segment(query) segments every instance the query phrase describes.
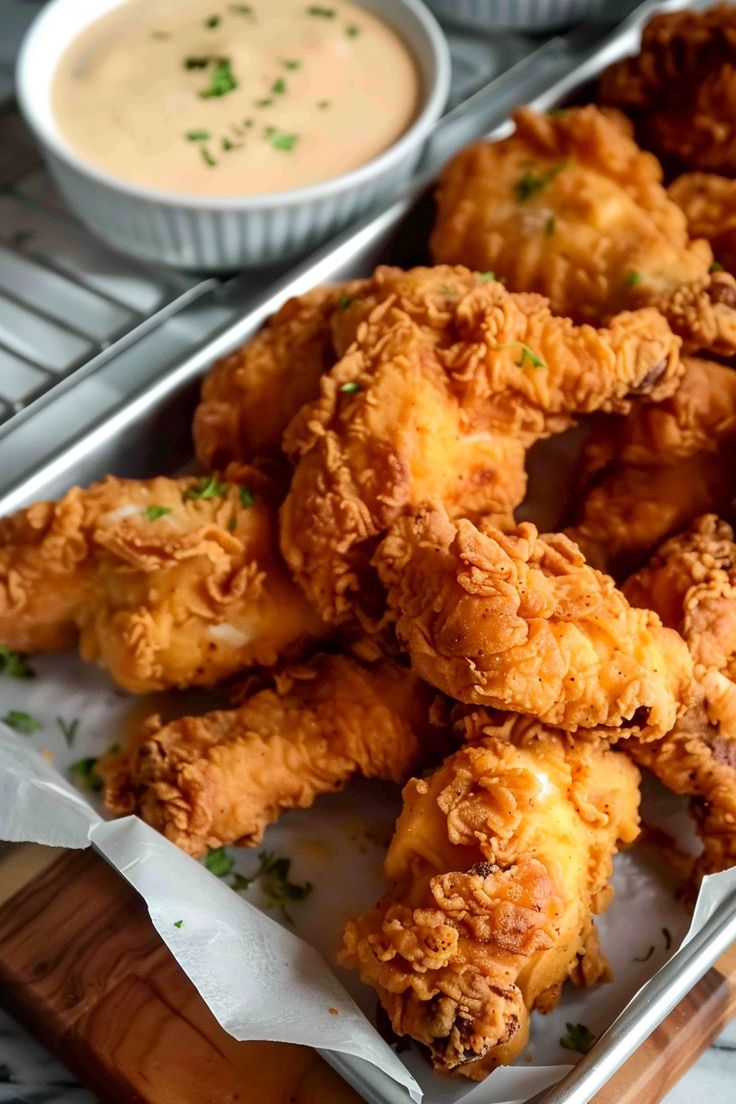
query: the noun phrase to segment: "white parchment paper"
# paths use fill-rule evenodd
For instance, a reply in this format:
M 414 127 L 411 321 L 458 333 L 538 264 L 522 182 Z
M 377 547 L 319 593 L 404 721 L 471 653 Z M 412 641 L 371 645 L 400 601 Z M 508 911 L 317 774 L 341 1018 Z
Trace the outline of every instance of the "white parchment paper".
M 308 899 L 290 904 L 291 927 L 269 912 L 256 884 L 244 894 L 230 888 L 231 876 L 219 879 L 134 816 L 107 822 L 95 795 L 74 788 L 72 764 L 88 756 L 97 757 L 143 716 L 172 704 L 161 696 L 143 702 L 113 688 L 106 676 L 72 656 L 35 657 L 36 679 L 18 680 L 0 676 L 0 718 L 17 709 L 31 715 L 41 727 L 31 735 L 18 734 L 0 723 L 0 839 L 78 848 L 92 845 L 143 895 L 155 927 L 220 1023 L 235 1038 L 289 1041 L 363 1058 L 389 1075 L 414 1100 L 438 1104 L 520 1102 L 559 1079 L 577 1056 L 559 1045 L 569 1023 L 582 1023 L 598 1036 L 649 978 L 669 959 L 687 935 L 691 917 L 675 896 L 681 876 L 676 863 L 663 860 L 661 851 L 642 843 L 615 859 L 615 900 L 598 922 L 602 943 L 614 969 L 614 982 L 588 991 L 567 986 L 559 1008 L 547 1016 L 534 1015 L 530 1046 L 514 1067 L 497 1070 L 483 1084 L 437 1078 L 417 1049 L 395 1053 L 376 1030 L 377 997 L 353 973 L 331 967 L 345 920 L 370 906 L 383 893 L 382 862 L 400 804 L 398 789 L 379 783 L 358 782 L 344 793 L 321 798 L 312 809 L 290 812 L 268 831 L 263 847 L 292 860 L 290 879 L 314 885 Z M 697 847 L 682 801 L 653 785 L 645 791 L 643 818 L 675 838 L 685 853 Z M 693 929 L 697 929 L 736 882 L 736 870 L 708 880 L 699 898 Z M 230 848 L 236 871 L 251 876 L 259 864 L 253 851 Z M 177 696 L 178 712 L 193 708 L 191 700 Z M 208 708 L 200 696 L 195 707 Z

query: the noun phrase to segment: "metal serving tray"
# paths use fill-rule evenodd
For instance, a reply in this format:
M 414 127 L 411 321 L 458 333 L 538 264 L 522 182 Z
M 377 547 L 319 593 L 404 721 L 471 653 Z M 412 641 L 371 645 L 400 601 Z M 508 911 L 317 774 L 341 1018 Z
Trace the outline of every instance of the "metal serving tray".
M 283 301 L 320 283 L 368 275 L 378 262 L 408 266 L 425 262 L 431 206 L 427 193 L 440 165 L 460 146 L 484 133 L 497 138 L 510 130 L 508 111 L 524 101 L 542 111 L 584 96 L 588 84 L 610 63 L 637 50 L 642 25 L 657 11 L 709 7 L 713 0 L 655 0 L 636 9 L 616 30 L 602 37 L 606 23 L 587 24 L 565 37 L 551 40 L 447 116 L 428 148 L 422 173 L 410 192 L 387 210 L 369 218 L 260 291 L 266 275 L 222 285 L 217 282 L 151 330 L 137 334 L 105 362 L 82 369 L 83 379 L 73 386 L 55 388 L 49 401 L 15 419 L 0 437 L 0 514 L 10 512 L 40 497 L 56 497 L 74 483 L 85 483 L 110 473 L 133 478 L 173 472 L 192 457 L 190 427 L 200 377 L 213 360 L 246 341 Z M 546 1104 L 584 1104 L 648 1036 L 736 938 L 736 897 L 720 908 L 700 931 L 645 987 L 588 1054 L 558 1085 L 535 1099 Z M 372 1104 L 405 1104 L 408 1097 L 395 1083 L 367 1063 L 325 1052 L 324 1057 Z M 630 0 L 604 4 L 599 17 L 610 21 L 632 7 Z M 58 446 L 58 433 L 50 427 L 66 422 L 84 427 Z M 131 393 L 121 399 L 114 380 L 125 374 Z M 101 396 L 114 399 L 100 413 L 96 408 Z

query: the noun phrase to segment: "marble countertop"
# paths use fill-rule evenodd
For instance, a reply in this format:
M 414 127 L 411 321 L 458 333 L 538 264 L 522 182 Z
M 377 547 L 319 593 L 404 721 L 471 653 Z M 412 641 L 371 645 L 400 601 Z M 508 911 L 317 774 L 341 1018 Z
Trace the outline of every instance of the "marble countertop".
M 78 1084 L 73 1076 L 5 1013 L 0 1009 L 0 1104 L 95 1104 L 95 1098 Z M 663 1104 L 693 1104 L 694 1100 L 715 1104 L 732 1104 L 736 1098 L 736 1020 L 709 1049 L 664 1100 Z

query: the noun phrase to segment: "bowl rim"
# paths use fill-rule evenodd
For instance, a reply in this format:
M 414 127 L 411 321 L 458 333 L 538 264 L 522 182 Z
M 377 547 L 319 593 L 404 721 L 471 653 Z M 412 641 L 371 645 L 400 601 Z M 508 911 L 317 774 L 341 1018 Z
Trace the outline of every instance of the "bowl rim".
M 436 18 L 422 0 L 391 0 L 389 7 L 401 6 L 411 14 L 423 35 L 431 56 L 431 83 L 424 89 L 421 109 L 397 140 L 375 157 L 347 173 L 305 187 L 244 196 L 236 194 L 210 196 L 175 192 L 125 181 L 88 161 L 68 146 L 60 133 L 38 117 L 33 92 L 32 72 L 36 64 L 35 53 L 38 36 L 59 7 L 69 4 L 70 0 L 51 0 L 37 15 L 22 41 L 16 66 L 16 94 L 24 118 L 42 147 L 78 174 L 132 198 L 175 208 L 229 211 L 270 210 L 318 201 L 364 185 L 399 162 L 418 145 L 441 116 L 449 94 L 451 78 L 451 62 L 448 42 Z M 63 53 L 79 34 L 96 20 L 94 16 L 75 31 L 66 42 L 52 70 L 53 75 Z M 415 44 L 393 27 L 413 56 L 422 76 Z M 108 11 L 127 1 L 114 0 Z

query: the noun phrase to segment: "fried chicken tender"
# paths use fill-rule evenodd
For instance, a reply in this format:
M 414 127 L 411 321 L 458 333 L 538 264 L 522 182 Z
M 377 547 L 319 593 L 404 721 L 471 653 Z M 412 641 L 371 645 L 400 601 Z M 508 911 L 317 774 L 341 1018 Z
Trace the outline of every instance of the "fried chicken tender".
M 577 522 L 565 529 L 566 535 L 575 542 L 592 565 L 620 579 L 639 567 L 663 540 L 682 529 L 703 512 L 724 510 L 728 505 L 734 492 L 733 449 L 714 454 L 702 452 L 668 463 L 645 465 L 627 464 L 613 465 L 589 488 L 582 501 Z
M 631 761 L 588 734 L 571 737 L 524 718 L 508 716 L 498 719 L 479 710 L 468 722 L 476 742 L 457 751 L 429 779 L 409 781 L 404 791 L 404 805 L 384 866 L 390 890 L 374 909 L 347 925 L 341 959 L 375 988 L 397 1034 L 409 1035 L 429 1048 L 435 1069 L 481 1080 L 496 1066 L 513 1061 L 527 1042 L 531 1010 L 549 1011 L 556 1004 L 567 976 L 587 985 L 611 976 L 598 946 L 592 917 L 610 904 L 612 859 L 619 842 L 629 844 L 638 835 L 638 773 Z
M 656 614 L 632 608 L 610 578 L 588 566 L 578 548 L 562 534 L 539 535 L 534 525 L 524 523 L 512 534 L 488 527 L 483 533 L 465 518 L 453 524 L 441 508 L 428 506 L 398 521 L 376 553 L 376 564 L 396 620 L 396 631 L 418 675 L 460 702 L 485 705 L 529 715 L 573 733 L 580 727 L 600 730 L 614 740 L 636 732 L 643 740 L 656 738 L 671 729 L 690 690 L 693 662 L 679 634 L 663 627 Z
M 705 238 L 710 244 L 717 262 L 730 273 L 736 274 L 736 181 L 714 174 L 695 172 L 681 175 L 668 188 L 668 195 L 685 213 L 691 238 Z
M 32 651 L 69 649 L 77 644 L 84 659 L 99 663 L 122 688 L 140 693 L 172 686 L 209 685 L 251 664 L 269 664 L 303 640 L 325 634 L 321 624 L 291 580 L 277 553 L 274 491 L 270 482 L 257 469 L 239 468 L 221 477 L 137 480 L 108 477 L 86 489 L 74 487 L 58 502 L 41 502 L 0 521 L 0 642 L 12 648 Z
M 442 502 L 452 517 L 492 515 L 508 524 L 525 491 L 524 451 L 534 440 L 567 427 L 577 414 L 599 410 L 626 411 L 637 393 L 664 398 L 673 388 L 679 375 L 678 342 L 661 317 L 651 310 L 618 315 L 604 331 L 552 316 L 546 302 L 537 295 L 509 295 L 500 285 L 459 267 L 441 266 L 404 273 L 389 269 L 378 270 L 374 282 L 394 289 L 357 326 L 357 339 L 342 360 L 322 379 L 320 399 L 302 409 L 287 429 L 283 447 L 297 460 L 293 480 L 281 514 L 281 550 L 294 575 L 326 620 L 337 623 L 358 616 L 369 629 L 383 617 L 384 599 L 368 566 L 376 542 L 403 510 L 426 499 Z
M 533 291 L 548 296 L 553 312 L 600 326 L 618 312 L 647 306 L 659 308 L 690 350 L 707 349 L 728 355 L 736 350 L 736 282 L 725 273 L 710 274 L 713 253 L 705 240 L 689 241 L 686 218 L 663 188 L 661 167 L 653 156 L 639 149 L 619 116 L 591 105 L 552 116 L 521 108 L 515 113 L 516 133 L 501 142 L 479 142 L 460 152 L 447 166 L 440 179 L 437 222 L 430 243 L 435 260 L 493 270 L 512 291 Z
M 664 622 L 681 632 L 692 654 L 698 691 L 697 701 L 663 739 L 641 746 L 634 740 L 626 747 L 639 762 L 653 771 L 672 791 L 693 796 L 692 809 L 704 847 L 694 869 L 694 879 L 736 864 L 736 548 L 732 527 L 712 515 L 699 518 L 688 531 L 665 543 L 649 565 L 628 581 L 624 589 L 631 602 L 658 611 Z
M 231 461 L 247 461 L 256 456 L 278 453 L 284 428 L 302 405 L 317 397 L 321 375 L 339 359 L 354 335 L 345 335 L 344 323 L 339 329 L 331 324 L 366 281 L 352 281 L 341 285 L 317 288 L 302 296 L 289 299 L 258 333 L 243 346 L 215 363 L 204 380 L 201 401 L 195 413 L 193 428 L 197 459 L 209 470 L 224 468 Z
M 682 11 L 655 15 L 644 28 L 640 54 L 614 64 L 604 73 L 599 86 L 599 101 L 626 110 L 634 118 L 644 144 L 662 156 L 676 161 L 681 167 L 734 175 L 736 171 L 736 11 L 732 4 L 722 3 L 703 11 Z
M 163 723 L 158 715 L 149 718 L 133 745 L 122 753 L 105 757 L 96 768 L 104 782 L 107 807 L 118 816 L 135 812 L 187 852 L 197 856 L 209 848 L 235 843 L 250 847 L 261 841 L 265 827 L 287 809 L 308 807 L 319 794 L 341 790 L 355 774 L 402 782 L 438 748 L 443 734 L 429 720 L 435 693 L 405 668 L 385 659 L 367 667 L 340 655 L 320 655 L 307 664 L 286 669 L 273 675 L 273 686 L 255 692 L 237 708 Z

